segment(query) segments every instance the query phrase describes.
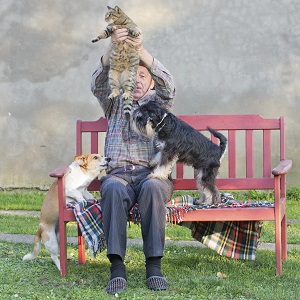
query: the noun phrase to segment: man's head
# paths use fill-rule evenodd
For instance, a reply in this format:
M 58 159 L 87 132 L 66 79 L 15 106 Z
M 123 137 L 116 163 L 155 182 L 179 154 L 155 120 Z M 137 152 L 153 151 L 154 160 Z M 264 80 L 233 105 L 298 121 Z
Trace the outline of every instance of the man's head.
M 136 86 L 133 92 L 133 99 L 136 101 L 140 100 L 142 98 L 147 95 L 151 93 L 151 90 L 154 86 L 154 82 L 149 72 L 145 66 L 139 65 L 138 67 L 136 79 Z

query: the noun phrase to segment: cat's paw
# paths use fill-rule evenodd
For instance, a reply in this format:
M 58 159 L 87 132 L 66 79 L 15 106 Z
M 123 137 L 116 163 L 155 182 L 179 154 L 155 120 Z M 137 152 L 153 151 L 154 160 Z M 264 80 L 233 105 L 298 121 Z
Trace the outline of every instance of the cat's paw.
M 136 28 L 132 29 L 128 29 L 128 33 L 134 37 L 138 37 L 141 33 L 140 29 L 139 28 Z
M 108 97 L 109 100 L 113 100 L 114 99 L 120 95 L 120 91 L 116 90 L 113 90 L 109 96 Z
M 126 101 L 127 100 L 131 97 L 131 92 L 127 91 L 122 94 L 122 99 Z

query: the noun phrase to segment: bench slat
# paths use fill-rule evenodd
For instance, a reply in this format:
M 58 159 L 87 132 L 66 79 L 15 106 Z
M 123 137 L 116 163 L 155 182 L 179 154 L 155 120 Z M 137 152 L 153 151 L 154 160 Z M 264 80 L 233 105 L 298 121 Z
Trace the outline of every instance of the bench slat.
M 222 208 L 206 209 L 202 209 L 191 211 L 183 215 L 182 220 L 184 222 L 198 221 L 200 220 L 204 222 L 209 221 L 253 221 L 270 220 L 274 220 L 274 208 L 265 207 L 265 208 L 250 207 L 248 208 Z
M 253 130 L 247 130 L 246 133 L 246 177 L 249 178 L 253 178 L 254 176 L 254 168 L 253 149 Z
M 198 115 L 178 115 L 177 117 L 181 119 L 193 127 L 198 130 L 206 130 L 208 125 L 216 130 L 246 130 L 250 129 L 254 130 L 269 129 L 280 129 L 280 118 L 267 119 L 263 118 L 259 115 L 255 115 L 251 114 L 252 115 L 201 115 L 200 119 Z
M 248 190 L 255 189 L 260 190 L 260 189 L 264 190 L 273 189 L 274 187 L 274 178 L 217 178 L 216 183 L 217 187 L 221 190 Z M 195 179 L 181 179 L 177 178 L 173 180 L 174 182 L 174 190 L 197 190 L 197 185 Z
M 270 177 L 271 175 L 271 134 L 270 130 L 263 130 L 263 173 L 264 177 Z
M 228 173 L 229 178 L 235 178 L 236 176 L 236 131 L 234 130 L 229 130 L 228 135 L 228 147 L 227 145 L 228 151 L 228 169 L 229 175 Z

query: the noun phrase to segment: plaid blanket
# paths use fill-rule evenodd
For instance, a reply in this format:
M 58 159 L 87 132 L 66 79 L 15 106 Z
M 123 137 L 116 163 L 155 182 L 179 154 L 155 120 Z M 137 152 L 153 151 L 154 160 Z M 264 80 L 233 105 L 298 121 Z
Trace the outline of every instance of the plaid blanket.
M 225 209 L 228 207 L 244 207 L 244 208 L 256 206 L 273 206 L 274 202 L 258 201 L 237 201 L 231 194 L 225 193 L 221 195 L 221 203 L 217 205 L 194 205 L 195 199 L 187 195 L 173 199 L 166 205 L 167 213 L 167 217 L 169 221 L 177 222 L 183 226 L 187 226 L 191 231 L 191 236 L 219 254 L 231 258 L 249 260 L 254 260 L 256 256 L 256 252 L 261 232 L 262 222 L 254 221 L 224 222 L 197 222 L 185 223 L 180 221 L 183 214 L 196 209 L 219 208 Z M 178 207 L 179 211 L 174 213 Z
M 219 254 L 231 258 L 249 260 L 255 260 L 257 248 L 261 230 L 262 223 L 255 221 L 241 221 L 237 222 L 192 222 L 190 226 L 192 237 Z
M 217 207 L 223 208 L 236 206 L 240 207 L 263 206 L 272 206 L 274 203 L 253 201 L 238 201 L 233 199 L 232 195 L 228 194 L 222 194 L 222 203 L 217 206 L 204 206 L 194 205 L 195 199 L 188 195 L 178 197 L 173 199 L 166 204 L 166 222 L 177 223 L 183 226 L 187 226 L 191 231 L 191 236 L 219 254 L 231 258 L 237 259 L 254 260 L 256 255 L 256 251 L 258 244 L 262 226 L 262 222 L 251 221 L 235 222 L 198 222 L 186 223 L 182 222 L 182 216 L 189 211 L 197 209 L 203 209 Z M 100 200 L 90 200 L 80 203 L 72 202 L 67 205 L 72 207 L 82 233 L 93 257 L 95 257 L 97 252 L 100 252 L 106 249 L 106 245 L 103 230 L 102 216 L 100 204 Z M 140 222 L 140 215 L 137 204 L 131 210 L 129 214 L 129 220 L 136 224 Z
M 103 230 L 102 213 L 101 211 L 100 202 L 96 200 L 87 200 L 89 201 L 77 202 L 72 202 L 68 203 L 68 207 L 73 208 L 74 213 L 80 229 L 85 240 L 90 250 L 91 257 L 96 257 L 96 253 L 102 251 L 106 249 L 106 244 Z

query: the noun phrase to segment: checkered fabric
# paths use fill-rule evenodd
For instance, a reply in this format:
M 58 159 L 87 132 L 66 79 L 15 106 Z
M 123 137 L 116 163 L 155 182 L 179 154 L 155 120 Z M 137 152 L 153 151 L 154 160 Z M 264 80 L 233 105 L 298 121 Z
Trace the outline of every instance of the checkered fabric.
M 192 237 L 223 256 L 236 259 L 255 260 L 258 243 L 261 231 L 262 223 L 255 221 L 240 221 L 238 222 L 192 222 L 191 227 L 190 226 Z
M 71 202 L 67 205 L 73 208 L 74 213 L 80 229 L 84 238 L 90 250 L 91 256 L 95 258 L 97 252 L 100 252 L 106 249 L 106 244 L 103 229 L 102 214 L 100 204 L 100 202 L 96 200 L 87 200 L 89 201 L 77 202 Z
M 231 258 L 249 260 L 254 260 L 256 256 L 256 252 L 261 232 L 262 222 L 252 221 L 242 222 L 193 222 L 189 225 L 192 237 L 205 245 L 219 254 Z M 92 254 L 95 258 L 96 253 L 106 249 L 105 237 L 104 236 L 100 200 L 91 200 L 78 203 L 72 202 L 67 205 L 72 207 L 80 228 Z M 188 195 L 173 198 L 166 206 L 166 222 L 177 223 L 184 226 L 188 225 L 181 221 L 183 215 L 189 211 L 197 209 L 204 209 L 208 207 L 198 206 L 193 204 L 195 199 Z M 234 200 L 232 196 L 228 194 L 222 194 L 222 209 L 234 206 L 242 207 L 261 206 L 273 206 L 272 202 L 248 202 Z M 129 220 L 136 224 L 141 221 L 137 204 L 131 210 L 129 214 Z

